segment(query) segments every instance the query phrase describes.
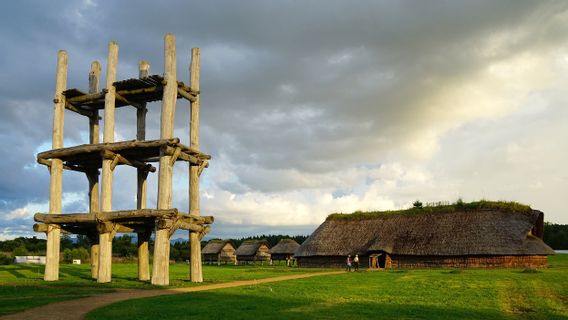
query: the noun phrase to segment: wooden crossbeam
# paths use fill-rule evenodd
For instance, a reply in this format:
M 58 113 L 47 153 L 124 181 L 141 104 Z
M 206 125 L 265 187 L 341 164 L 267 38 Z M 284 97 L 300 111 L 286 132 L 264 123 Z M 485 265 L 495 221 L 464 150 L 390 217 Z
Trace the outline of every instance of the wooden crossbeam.
M 121 155 L 108 150 L 101 151 L 101 156 L 105 159 L 109 159 L 113 160 L 111 167 L 113 171 L 117 164 L 123 164 L 127 165 L 152 172 L 156 171 L 155 167 L 151 165 L 141 161 L 128 159 Z
M 63 167 L 63 169 L 80 172 L 82 172 L 86 173 L 90 171 L 90 169 L 78 166 L 72 165 L 68 165 L 64 164 Z M 52 166 L 52 162 L 51 160 L 43 159 L 37 159 L 37 162 L 48 167 L 50 167 Z
M 180 147 L 176 147 L 172 155 L 171 156 L 170 161 L 170 165 L 174 165 L 181 153 L 181 149 Z
M 178 158 L 182 160 L 187 161 L 192 164 L 197 165 L 201 163 L 201 160 L 196 157 L 191 155 L 184 152 L 180 152 L 178 156 Z M 166 155 L 174 155 L 176 151 L 177 148 L 172 147 L 168 146 L 164 146 L 163 145 L 162 150 Z
M 137 108 L 138 109 L 144 109 L 145 107 L 139 103 L 132 101 L 127 99 L 119 93 L 117 93 L 119 92 L 115 93 L 116 100 L 120 101 L 126 104 L 127 105 L 131 105 Z
M 85 116 L 90 118 L 94 118 L 95 116 L 94 112 L 93 112 L 89 110 L 84 110 L 80 109 L 76 106 L 71 103 L 72 102 L 66 101 L 65 106 L 65 108 L 69 110 Z
M 200 165 L 198 169 L 198 176 L 201 176 L 202 173 L 205 168 L 208 167 L 209 162 L 207 161 L 209 160 L 204 160 Z
M 201 241 L 205 235 L 209 233 L 211 229 L 211 227 L 209 226 L 205 226 L 203 230 L 204 231 L 201 231 L 198 235 L 199 240 Z
M 184 98 L 190 101 L 190 102 L 194 102 L 196 101 L 196 97 L 185 90 L 183 88 L 179 87 L 177 89 L 179 95 Z

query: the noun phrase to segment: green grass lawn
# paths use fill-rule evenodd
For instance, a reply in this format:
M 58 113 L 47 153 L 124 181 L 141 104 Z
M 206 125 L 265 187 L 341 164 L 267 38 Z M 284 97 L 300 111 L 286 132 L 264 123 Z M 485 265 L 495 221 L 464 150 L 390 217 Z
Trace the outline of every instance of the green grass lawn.
M 463 270 L 431 269 L 364 272 L 318 277 L 252 286 L 125 301 L 91 312 L 87 319 L 185 319 L 242 319 L 430 319 L 568 319 L 568 254 L 549 257 L 550 268 L 534 272 L 515 269 Z
M 55 282 L 43 282 L 43 272 L 44 266 L 36 265 L 18 265 L 0 266 L 0 315 L 11 313 L 42 305 L 49 303 L 83 297 L 95 294 L 111 292 L 116 288 L 147 289 L 159 289 L 164 287 L 156 287 L 147 282 L 137 281 L 137 264 L 113 264 L 113 278 L 111 283 L 99 284 L 90 278 L 90 265 L 77 265 L 61 264 L 60 269 L 60 280 Z M 240 280 L 259 279 L 296 273 L 315 272 L 320 270 L 289 268 L 282 266 L 234 266 L 230 265 L 214 266 L 205 265 L 203 269 L 204 277 L 204 283 L 198 284 L 188 281 L 189 269 L 188 264 L 175 264 L 170 266 L 170 287 L 184 287 Z

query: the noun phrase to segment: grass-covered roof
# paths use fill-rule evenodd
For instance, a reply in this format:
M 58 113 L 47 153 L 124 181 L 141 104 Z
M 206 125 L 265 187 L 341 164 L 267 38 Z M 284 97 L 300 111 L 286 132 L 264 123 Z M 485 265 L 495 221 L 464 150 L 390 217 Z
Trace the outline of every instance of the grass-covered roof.
M 429 203 L 424 206 L 418 205 L 408 209 L 381 211 L 364 212 L 358 211 L 350 214 L 336 213 L 329 215 L 327 219 L 363 219 L 372 218 L 380 216 L 397 215 L 411 215 L 432 214 L 445 213 L 462 212 L 485 211 L 513 212 L 522 213 L 527 213 L 533 210 L 530 206 L 515 202 L 493 201 L 482 200 L 468 203 L 459 200 L 454 203 Z
M 459 201 L 453 204 L 430 205 L 397 211 L 373 212 L 356 212 L 352 214 L 331 214 L 296 251 L 295 256 L 341 256 L 351 254 L 364 254 L 381 251 L 397 255 L 465 256 L 470 255 L 540 255 L 553 254 L 552 250 L 540 239 L 530 234 L 537 221 L 542 218 L 543 213 L 532 209 L 528 206 L 512 202 L 501 202 L 481 201 L 469 203 Z

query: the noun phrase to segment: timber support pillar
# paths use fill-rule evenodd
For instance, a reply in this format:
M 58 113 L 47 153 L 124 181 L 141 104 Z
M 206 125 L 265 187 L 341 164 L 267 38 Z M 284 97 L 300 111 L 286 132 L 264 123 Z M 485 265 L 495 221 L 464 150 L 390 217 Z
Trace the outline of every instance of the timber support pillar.
M 94 280 L 98 278 L 99 260 L 100 247 L 99 242 L 99 237 L 98 233 L 91 233 L 87 235 L 90 243 L 90 254 L 91 272 L 91 276 Z
M 175 37 L 171 34 L 167 34 L 164 39 L 164 56 L 165 60 L 164 73 L 164 77 L 165 83 L 163 91 L 161 114 L 160 135 L 160 139 L 169 139 L 173 137 L 173 132 L 176 100 L 177 100 L 176 59 L 176 48 Z M 153 269 L 151 283 L 157 285 L 169 285 L 169 280 L 170 234 L 168 228 L 161 228 L 158 226 L 156 233 L 154 251 Z M 173 166 L 171 162 L 171 156 L 160 151 L 158 182 L 158 194 L 157 205 L 158 209 L 170 209 L 172 204 L 172 180 Z
M 152 231 L 153 230 L 149 229 L 142 232 L 138 232 L 137 235 L 138 262 L 138 280 L 143 281 L 150 281 L 149 262 L 149 242 Z
M 58 51 L 57 67 L 56 86 L 54 101 L 53 129 L 52 144 L 53 149 L 63 148 L 64 111 L 66 102 L 63 92 L 66 88 L 67 84 L 67 73 L 68 57 L 65 51 Z M 59 279 L 60 240 L 60 228 L 57 226 L 49 226 L 47 233 L 46 264 L 44 275 L 44 280 L 49 281 L 55 281 Z M 53 159 L 50 168 L 50 186 L 49 213 L 56 214 L 60 214 L 62 209 L 62 187 L 63 163 L 61 159 Z

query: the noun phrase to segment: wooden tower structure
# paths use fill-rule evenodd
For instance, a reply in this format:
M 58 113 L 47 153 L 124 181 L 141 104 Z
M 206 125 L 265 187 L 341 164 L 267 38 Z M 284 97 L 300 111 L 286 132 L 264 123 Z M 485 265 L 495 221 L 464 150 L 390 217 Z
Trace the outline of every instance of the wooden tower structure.
M 213 216 L 200 216 L 199 201 L 199 178 L 211 157 L 199 151 L 199 118 L 200 98 L 199 94 L 200 52 L 198 48 L 191 49 L 191 61 L 189 69 L 190 80 L 189 87 L 176 79 L 176 51 L 175 38 L 171 33 L 164 37 L 165 67 L 163 75 L 149 75 L 149 62 L 141 61 L 139 65 L 139 77 L 116 82 L 118 55 L 118 45 L 114 42 L 109 43 L 105 89 L 99 90 L 100 64 L 95 60 L 91 65 L 88 94 L 77 89 L 67 89 L 67 54 L 64 50 L 58 53 L 53 125 L 52 149 L 38 154 L 37 161 L 48 167 L 50 174 L 49 213 L 35 213 L 34 231 L 47 233 L 46 263 L 44 281 L 56 281 L 59 277 L 60 236 L 61 232 L 86 235 L 91 241 L 91 267 L 92 277 L 101 283 L 111 282 L 112 250 L 112 241 L 117 232 L 137 233 L 138 243 L 138 280 L 149 280 L 156 285 L 169 285 L 170 238 L 177 229 L 190 230 L 190 277 L 192 282 L 202 282 L 200 239 L 209 231 Z M 71 170 L 85 173 L 89 183 L 89 213 L 62 213 L 62 170 Z M 132 210 L 112 211 L 113 172 L 117 165 L 127 165 L 137 169 L 137 208 Z M 63 146 L 64 109 L 75 112 L 89 118 L 90 144 L 68 147 Z M 173 165 L 179 161 L 189 162 L 189 213 L 183 213 L 172 207 L 172 181 Z M 137 132 L 135 141 L 115 141 L 115 108 L 133 106 L 137 115 Z M 188 100 L 191 112 L 189 146 L 180 143 L 180 138 L 173 137 L 176 102 L 181 98 Z M 147 103 L 160 100 L 161 106 L 160 140 L 145 140 Z M 157 209 L 147 209 L 147 175 L 157 171 L 158 177 Z M 150 277 L 148 244 L 152 233 L 155 233 L 152 276 Z M 103 143 L 99 141 L 99 110 L 104 112 Z M 157 170 L 153 165 L 156 161 L 159 165 Z M 99 189 L 99 176 L 102 170 Z

